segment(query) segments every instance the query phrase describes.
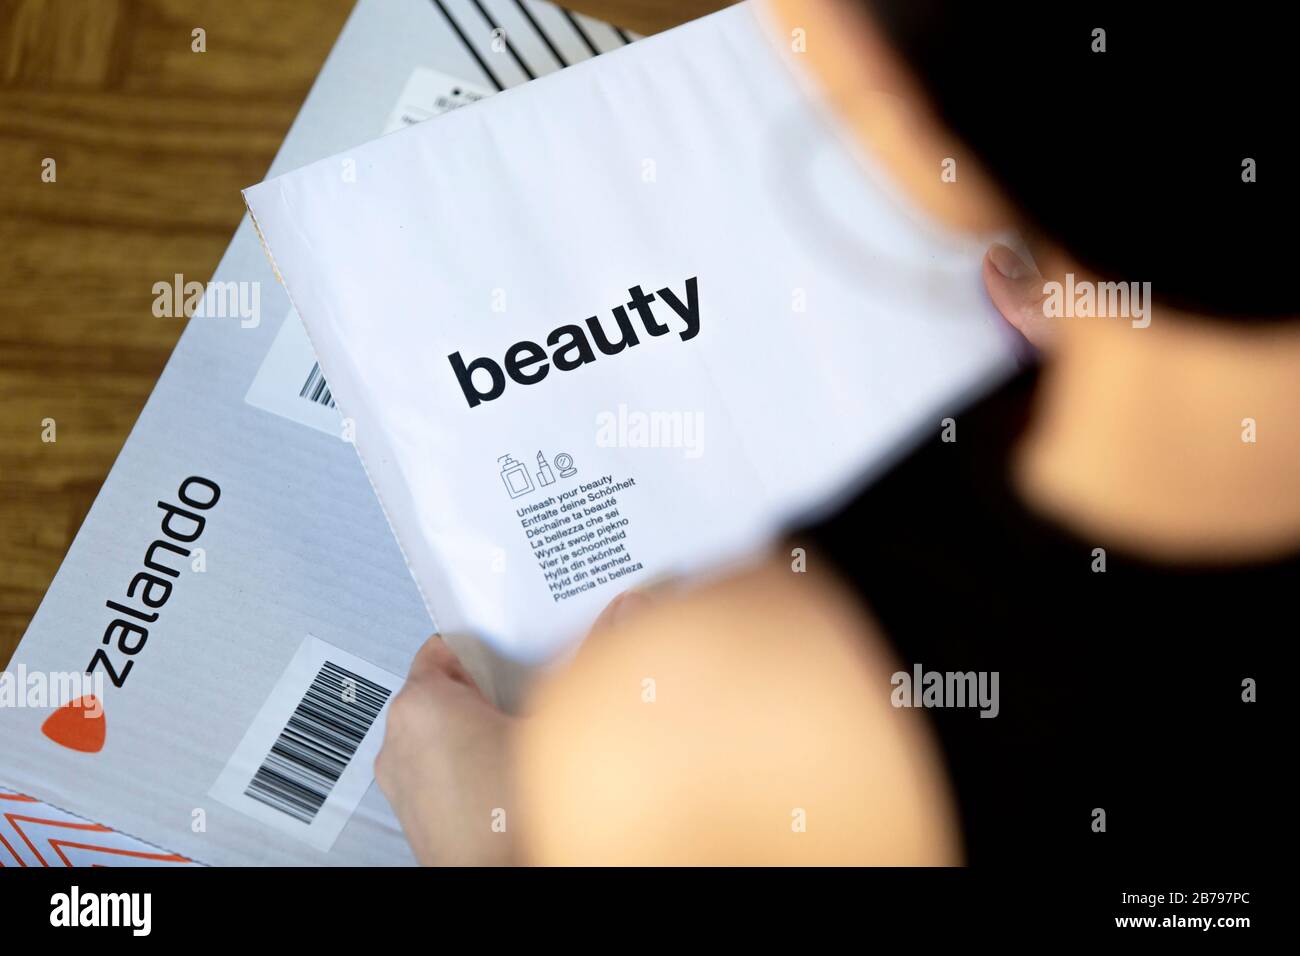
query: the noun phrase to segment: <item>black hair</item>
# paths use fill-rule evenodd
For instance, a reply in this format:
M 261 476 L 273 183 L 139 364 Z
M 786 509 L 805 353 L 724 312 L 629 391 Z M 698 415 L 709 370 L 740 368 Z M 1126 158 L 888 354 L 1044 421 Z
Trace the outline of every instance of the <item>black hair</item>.
M 866 0 L 875 24 L 912 72 L 942 120 L 968 145 L 1028 222 L 1100 276 L 1121 281 L 1151 281 L 1153 298 L 1178 308 L 1234 319 L 1300 318 L 1300 287 L 1295 280 L 1298 159 L 1283 134 L 1295 121 L 1295 50 L 1289 50 L 1290 26 L 1264 4 L 1188 5 L 1164 11 L 1136 0 L 1124 5 L 1046 1 L 1034 7 L 955 0 Z

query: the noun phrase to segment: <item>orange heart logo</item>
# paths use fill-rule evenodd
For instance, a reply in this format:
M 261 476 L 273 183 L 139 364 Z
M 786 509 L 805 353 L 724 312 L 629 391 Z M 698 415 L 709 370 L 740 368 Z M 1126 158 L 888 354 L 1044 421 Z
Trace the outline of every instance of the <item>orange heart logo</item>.
M 102 705 L 94 695 L 86 695 L 64 705 L 48 717 L 42 727 L 42 732 L 56 743 L 73 750 L 88 753 L 95 753 L 101 750 L 105 742 L 106 724 Z

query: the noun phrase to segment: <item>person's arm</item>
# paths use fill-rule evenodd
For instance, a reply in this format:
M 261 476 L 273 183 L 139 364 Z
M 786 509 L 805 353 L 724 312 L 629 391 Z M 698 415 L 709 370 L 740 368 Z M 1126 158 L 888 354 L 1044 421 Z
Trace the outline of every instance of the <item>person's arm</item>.
M 890 706 L 892 664 L 863 613 L 823 575 L 797 574 L 778 559 L 683 596 L 626 599 L 603 620 L 571 664 L 539 689 L 529 718 L 513 720 L 490 708 L 438 642 L 421 653 L 412 681 L 395 702 L 378 775 L 421 862 L 519 862 L 546 864 L 800 863 L 943 864 L 961 859 L 947 786 L 925 724 L 916 712 Z
M 824 575 L 794 573 L 785 559 L 774 558 L 751 570 L 680 597 L 653 602 L 594 635 L 572 666 L 541 689 L 534 717 L 520 725 L 517 772 L 524 807 L 523 858 L 543 864 L 942 864 L 959 862 L 956 828 L 934 745 L 918 712 L 892 708 L 890 676 L 896 669 L 857 606 Z

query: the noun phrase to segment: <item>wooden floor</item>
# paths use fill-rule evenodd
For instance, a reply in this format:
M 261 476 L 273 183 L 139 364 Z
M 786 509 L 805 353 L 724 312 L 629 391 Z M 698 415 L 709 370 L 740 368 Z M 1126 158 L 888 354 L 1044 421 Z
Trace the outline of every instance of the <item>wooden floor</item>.
M 239 189 L 261 180 L 352 5 L 352 0 L 0 0 L 0 665 L 7 663 L 183 328 L 180 321 L 152 316 L 153 283 L 177 274 L 210 276 L 244 212 Z M 567 6 L 647 34 L 725 5 L 724 0 L 576 0 Z M 207 52 L 191 51 L 191 31 L 205 30 Z M 44 160 L 55 160 L 55 182 L 41 180 Z M 41 440 L 46 419 L 54 419 L 56 442 Z

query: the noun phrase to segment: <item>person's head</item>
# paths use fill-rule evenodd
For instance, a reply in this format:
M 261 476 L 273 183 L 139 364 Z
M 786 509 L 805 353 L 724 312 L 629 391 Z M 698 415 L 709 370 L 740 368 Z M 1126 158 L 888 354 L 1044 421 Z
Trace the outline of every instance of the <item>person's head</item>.
M 804 28 L 808 65 L 838 110 L 917 202 L 954 225 L 982 231 L 1012 225 L 1044 238 L 1069 260 L 1105 279 L 1150 283 L 1154 300 L 1179 310 L 1235 320 L 1300 318 L 1300 292 L 1290 280 L 1298 182 L 1277 135 L 1288 120 L 1290 83 L 1273 77 L 1287 62 L 1275 48 L 1291 34 L 1257 6 L 1194 14 L 1187 8 L 1137 16 L 1140 5 L 1042 3 L 1024 11 L 957 0 L 772 0 L 785 24 Z

